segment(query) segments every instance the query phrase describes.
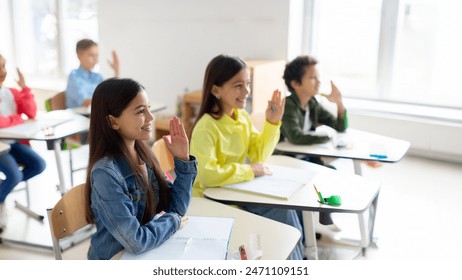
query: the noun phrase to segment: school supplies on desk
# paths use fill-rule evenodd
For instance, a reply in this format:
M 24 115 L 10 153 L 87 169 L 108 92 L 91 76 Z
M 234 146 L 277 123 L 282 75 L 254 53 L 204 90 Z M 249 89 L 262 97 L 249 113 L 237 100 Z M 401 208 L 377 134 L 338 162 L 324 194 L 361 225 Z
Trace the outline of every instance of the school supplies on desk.
M 341 197 L 338 195 L 331 195 L 330 197 L 324 198 L 321 193 L 317 188 L 316 185 L 313 185 L 317 195 L 319 204 L 320 203 L 325 204 L 333 206 L 340 206 L 342 203 Z
M 228 252 L 228 244 L 234 221 L 234 218 L 195 216 L 189 216 L 188 223 L 181 229 L 176 232 L 166 241 L 158 247 L 138 255 L 136 255 L 126 252 L 121 256 L 121 260 L 225 260 Z
M 303 169 L 283 166 L 275 165 L 267 165 L 272 173 L 271 175 L 266 175 L 258 177 L 250 181 L 224 186 L 222 187 L 224 188 L 247 192 L 255 193 L 269 196 L 283 199 L 287 199 L 302 186 L 306 184 L 315 177 L 315 173 Z

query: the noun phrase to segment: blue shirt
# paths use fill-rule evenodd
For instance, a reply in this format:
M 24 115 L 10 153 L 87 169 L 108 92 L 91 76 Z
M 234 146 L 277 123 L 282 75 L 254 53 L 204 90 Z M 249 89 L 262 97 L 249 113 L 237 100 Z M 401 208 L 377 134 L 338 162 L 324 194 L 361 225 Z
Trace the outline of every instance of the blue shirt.
M 67 108 L 73 108 L 83 106 L 83 102 L 87 99 L 91 98 L 95 89 L 97 85 L 103 81 L 103 77 L 101 74 L 94 72 L 89 72 L 84 69 L 81 65 L 78 69 L 72 70 L 69 76 L 66 91 L 66 104 Z
M 138 254 L 156 247 L 160 245 L 169 238 L 179 228 L 181 216 L 185 215 L 189 205 L 191 194 L 191 189 L 197 173 L 197 163 L 194 157 L 190 155 L 190 161 L 184 161 L 174 158 L 176 178 L 174 183 L 168 182 L 171 201 L 164 211 L 164 215 L 143 225 L 140 222 L 143 216 L 146 204 L 145 197 L 145 191 L 137 186 L 135 175 L 131 170 L 127 162 L 121 158 L 115 159 L 107 157 L 99 160 L 92 169 L 90 177 L 91 187 L 91 207 L 97 232 L 91 237 L 91 245 L 88 252 L 88 259 L 110 259 L 124 248 L 127 252 Z M 152 169 L 147 165 L 148 180 L 154 184 L 155 209 L 158 204 L 159 194 L 159 184 Z

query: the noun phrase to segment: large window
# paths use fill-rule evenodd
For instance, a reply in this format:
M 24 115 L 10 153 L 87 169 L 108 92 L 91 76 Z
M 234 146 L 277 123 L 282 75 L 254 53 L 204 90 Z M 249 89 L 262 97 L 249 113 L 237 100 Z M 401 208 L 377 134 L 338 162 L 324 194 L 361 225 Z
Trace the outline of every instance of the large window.
M 458 82 L 462 74 L 462 3 L 456 0 L 312 0 L 307 2 L 312 8 L 307 16 L 308 20 L 305 25 L 310 26 L 309 39 L 304 51 L 317 57 L 320 62 L 319 68 L 322 81 L 322 91 L 328 91 L 328 80 L 333 80 L 338 84 L 345 96 L 441 106 L 462 108 L 462 90 Z
M 6 57 L 9 73 L 15 73 L 14 68 L 18 66 L 27 77 L 28 81 L 37 81 L 44 80 L 48 81 L 65 79 L 70 70 L 78 66 L 75 50 L 75 44 L 79 39 L 86 38 L 97 40 L 98 35 L 97 14 L 97 0 L 21 0 L 17 1 L 7 0 L 0 0 L 0 33 L 2 40 L 0 51 Z M 8 81 L 15 80 L 15 75 L 8 75 Z

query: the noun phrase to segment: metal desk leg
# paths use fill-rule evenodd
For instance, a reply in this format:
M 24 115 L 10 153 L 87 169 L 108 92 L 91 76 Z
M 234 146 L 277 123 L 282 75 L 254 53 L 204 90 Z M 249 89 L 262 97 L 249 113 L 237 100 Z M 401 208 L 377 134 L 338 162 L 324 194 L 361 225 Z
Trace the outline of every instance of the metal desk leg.
M 318 255 L 316 238 L 314 224 L 314 213 L 310 211 L 303 211 L 302 213 L 303 217 L 304 229 L 305 244 L 306 250 L 305 254 L 309 260 L 318 260 Z
M 378 193 L 372 202 L 369 208 L 369 232 L 370 244 L 376 245 L 376 241 L 374 238 L 374 232 L 376 213 L 378 205 L 378 201 L 379 195 L 381 193 Z
M 361 235 L 361 242 L 360 242 L 362 249 L 362 255 L 364 256 L 366 252 L 367 247 L 371 245 L 376 245 L 376 243 L 373 236 L 374 232 L 375 220 L 378 201 L 378 193 L 372 202 L 367 211 L 364 212 L 358 215 Z M 368 223 L 366 228 L 366 213 L 368 213 Z
M 366 250 L 369 245 L 370 240 L 368 234 L 370 233 L 369 232 L 366 227 L 365 218 L 365 212 L 358 214 L 358 216 L 360 231 L 361 238 L 360 243 L 362 255 L 364 256 L 366 252 Z
M 61 148 L 60 146 L 61 140 L 55 140 L 53 144 L 54 148 L 55 155 L 57 168 L 58 169 L 59 183 L 58 188 L 62 196 L 66 191 L 65 182 L 64 178 L 61 155 Z
M 353 160 L 354 167 L 354 171 L 356 175 L 362 176 L 362 172 L 361 161 L 359 160 Z

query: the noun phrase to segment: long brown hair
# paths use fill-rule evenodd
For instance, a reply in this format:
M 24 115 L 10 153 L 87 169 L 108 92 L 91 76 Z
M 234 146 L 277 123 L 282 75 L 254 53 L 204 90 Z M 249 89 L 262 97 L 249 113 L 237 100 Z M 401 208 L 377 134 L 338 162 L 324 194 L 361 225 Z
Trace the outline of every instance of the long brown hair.
M 128 151 L 119 133 L 112 129 L 108 116 L 119 117 L 123 111 L 143 88 L 138 82 L 128 79 L 113 78 L 104 81 L 97 86 L 92 97 L 89 134 L 89 160 L 85 187 L 86 203 L 86 218 L 89 223 L 94 223 L 94 218 L 91 208 L 91 171 L 97 161 L 105 157 L 110 157 L 115 159 L 121 157 L 128 162 L 131 169 L 137 174 L 141 174 L 138 164 L 133 162 L 128 155 Z M 159 183 L 160 189 L 159 203 L 157 209 L 154 209 L 154 191 L 152 185 L 155 182 L 147 182 L 151 186 L 146 186 L 146 182 L 141 176 L 137 176 L 137 183 L 146 189 L 146 209 L 141 223 L 144 224 L 150 221 L 155 214 L 165 208 L 170 203 L 167 183 L 162 173 L 157 159 L 144 142 L 140 140 L 135 140 L 135 149 L 139 156 L 144 161 L 152 168 Z
M 223 106 L 221 100 L 216 98 L 212 93 L 212 89 L 214 85 L 221 86 L 232 78 L 242 70 L 247 68 L 246 63 L 241 59 L 237 57 L 221 54 L 212 59 L 209 63 L 206 69 L 204 79 L 201 106 L 197 117 L 194 124 L 194 127 L 202 116 L 207 113 L 213 117 L 219 119 L 223 114 Z

